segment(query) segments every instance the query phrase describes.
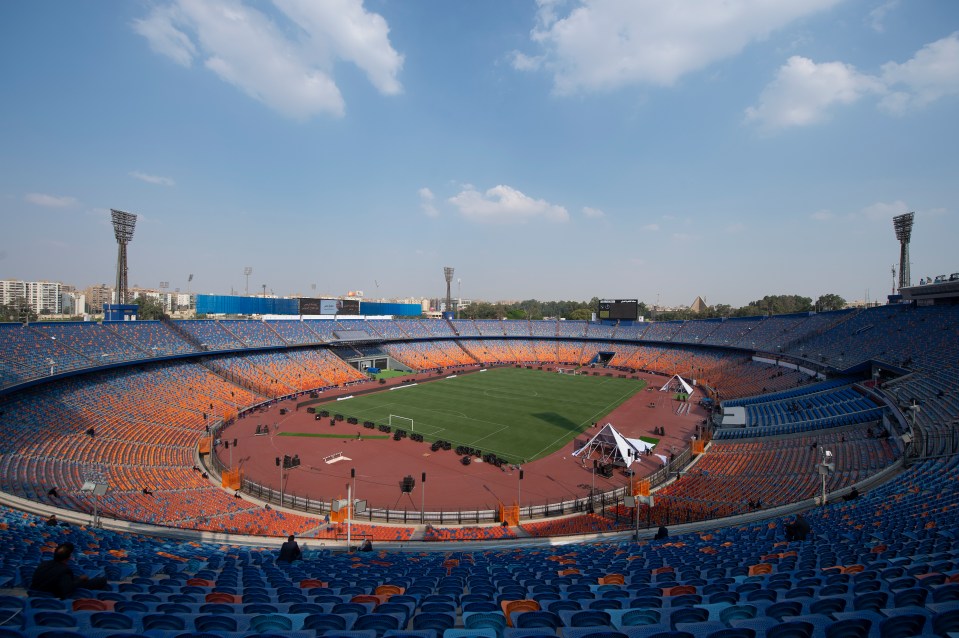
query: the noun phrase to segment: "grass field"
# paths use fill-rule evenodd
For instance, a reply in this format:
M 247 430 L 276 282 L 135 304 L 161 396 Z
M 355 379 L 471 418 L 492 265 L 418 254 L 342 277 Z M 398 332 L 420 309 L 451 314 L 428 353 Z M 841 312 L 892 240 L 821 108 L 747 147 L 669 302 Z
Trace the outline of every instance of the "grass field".
M 336 404 L 336 412 L 381 424 L 387 423 L 390 414 L 414 419 L 413 431 L 422 434 L 427 441 L 443 440 L 493 453 L 511 462 L 528 462 L 559 450 L 588 427 L 645 387 L 645 381 L 601 376 L 577 376 L 517 368 L 501 368 L 410 386 L 399 386 L 395 389 L 353 398 Z M 402 426 L 393 425 L 411 431 L 405 421 Z
M 381 379 L 388 379 L 396 377 L 405 376 L 409 375 L 411 373 L 402 371 L 394 370 L 380 370 L 382 371 L 373 376 L 378 380 Z

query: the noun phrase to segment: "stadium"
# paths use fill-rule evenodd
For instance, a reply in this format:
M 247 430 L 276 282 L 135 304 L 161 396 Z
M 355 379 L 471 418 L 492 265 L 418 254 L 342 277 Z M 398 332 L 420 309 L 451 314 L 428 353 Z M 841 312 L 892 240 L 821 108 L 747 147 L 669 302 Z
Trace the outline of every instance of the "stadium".
M 959 2 L 879 0 L 525 0 L 500 3 L 391 0 L 172 0 L 76 2 L 8 1 L 0 5 L 4 93 L 0 108 L 0 638 L 959 638 L 959 277 L 955 245 L 959 230 Z M 922 230 L 910 256 L 914 220 Z
M 872 308 L 715 320 L 667 321 L 515 321 L 379 317 L 3 324 L 0 328 L 2 401 L 3 585 L 1 635 L 146 635 L 507 636 L 669 635 L 684 636 L 945 635 L 959 626 L 959 540 L 955 536 L 959 440 L 959 307 L 954 283 L 903 288 L 895 303 Z M 45 552 L 67 539 L 82 549 L 76 565 L 113 581 L 106 591 L 80 591 L 72 601 L 20 595 Z M 304 543 L 307 560 L 275 564 L 275 547 L 290 533 Z M 804 541 L 786 536 L 786 526 L 800 512 L 813 530 Z M 368 537 L 378 551 L 364 555 L 345 551 Z M 43 524 L 51 513 L 68 526 Z M 653 539 L 662 526 L 670 537 Z

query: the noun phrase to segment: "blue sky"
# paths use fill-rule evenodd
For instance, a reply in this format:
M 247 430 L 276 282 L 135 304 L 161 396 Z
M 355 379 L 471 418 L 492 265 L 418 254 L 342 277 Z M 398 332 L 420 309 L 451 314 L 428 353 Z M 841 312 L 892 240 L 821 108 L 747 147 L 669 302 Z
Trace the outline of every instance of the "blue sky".
M 899 251 L 890 219 L 905 211 L 917 212 L 911 248 L 913 279 L 958 271 L 959 195 L 959 3 L 946 0 L 604 0 L 470 2 L 442 0 L 158 0 L 149 2 L 0 2 L 0 215 L 0 278 L 59 280 L 80 286 L 114 281 L 115 250 L 108 209 L 124 209 L 140 216 L 129 254 L 130 283 L 154 287 L 161 281 L 196 292 L 225 293 L 244 290 L 243 267 L 253 266 L 250 287 L 280 294 L 339 294 L 362 289 L 370 297 L 440 296 L 445 290 L 442 266 L 454 266 L 463 297 L 488 299 L 587 299 L 595 295 L 685 305 L 696 297 L 737 306 L 769 294 L 839 294 L 848 299 L 885 299 Z

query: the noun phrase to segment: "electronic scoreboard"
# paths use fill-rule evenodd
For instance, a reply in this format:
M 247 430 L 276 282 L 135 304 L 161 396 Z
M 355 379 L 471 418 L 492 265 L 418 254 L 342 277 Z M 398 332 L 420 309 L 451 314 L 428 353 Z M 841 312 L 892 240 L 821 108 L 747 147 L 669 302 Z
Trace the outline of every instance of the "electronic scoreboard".
M 605 299 L 599 301 L 597 312 L 597 316 L 599 319 L 636 321 L 638 316 L 638 300 L 634 299 L 627 299 L 613 300 Z

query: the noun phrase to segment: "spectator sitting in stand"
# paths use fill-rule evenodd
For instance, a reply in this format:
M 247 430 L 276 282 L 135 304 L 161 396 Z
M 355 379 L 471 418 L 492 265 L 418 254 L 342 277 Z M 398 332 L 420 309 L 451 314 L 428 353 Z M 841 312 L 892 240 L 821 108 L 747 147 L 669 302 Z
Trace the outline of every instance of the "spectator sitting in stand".
M 84 575 L 77 577 L 67 564 L 71 558 L 74 551 L 74 544 L 67 542 L 57 546 L 52 559 L 41 563 L 34 572 L 29 589 L 52 594 L 62 598 L 68 597 L 79 587 L 94 590 L 101 590 L 107 588 L 107 580 L 105 576 L 99 576 L 91 579 Z
M 786 540 L 789 541 L 797 541 L 801 542 L 805 540 L 811 530 L 809 523 L 801 515 L 797 515 L 793 522 L 786 524 L 785 528 Z
M 278 562 L 285 562 L 290 563 L 301 558 L 302 553 L 297 543 L 293 534 L 288 536 L 287 541 L 282 544 L 277 559 Z

